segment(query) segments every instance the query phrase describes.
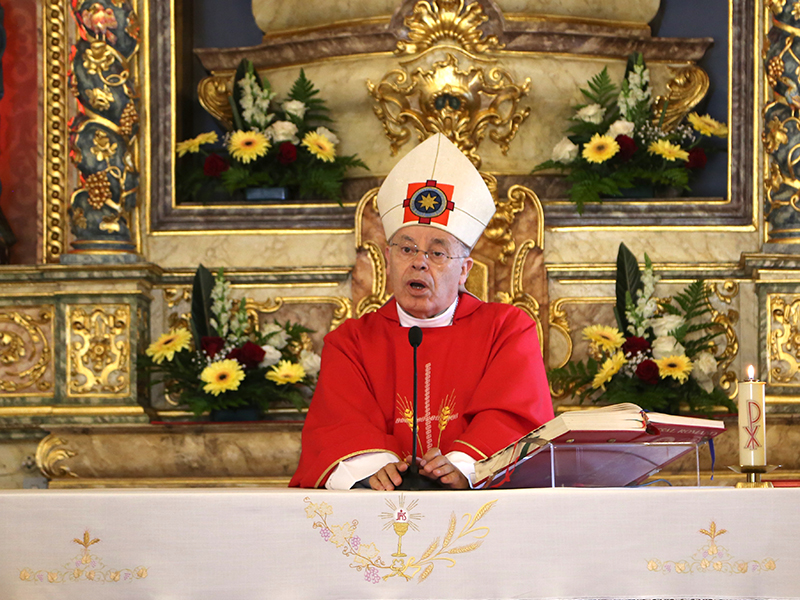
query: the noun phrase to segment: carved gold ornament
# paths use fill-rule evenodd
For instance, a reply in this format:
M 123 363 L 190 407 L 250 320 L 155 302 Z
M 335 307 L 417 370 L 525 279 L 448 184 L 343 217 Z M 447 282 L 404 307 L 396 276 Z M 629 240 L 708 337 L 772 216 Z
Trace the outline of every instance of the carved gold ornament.
M 332 305 L 334 310 L 330 326 L 330 331 L 334 330 L 346 320 L 352 317 L 352 305 L 348 298 L 329 296 L 300 296 L 296 297 L 280 297 L 259 302 L 248 299 L 246 303 L 246 309 L 248 316 L 248 320 L 258 332 L 262 320 L 260 316 L 274 313 L 286 305 Z M 305 336 L 304 341 L 307 345 L 306 349 L 311 350 L 309 337 Z
M 484 53 L 488 51 L 498 50 L 504 47 L 494 35 L 487 36 L 478 28 L 489 19 L 479 2 L 471 2 L 468 6 L 465 0 L 421 0 L 415 4 L 411 15 L 403 19 L 408 32 L 408 41 L 400 40 L 397 44 L 395 54 L 418 54 L 438 44 L 452 42 L 472 53 Z
M 44 147 L 43 151 L 44 195 L 45 209 L 42 216 L 42 234 L 44 258 L 47 263 L 58 262 L 66 247 L 66 229 L 69 192 L 67 188 L 68 180 L 67 146 L 68 134 L 68 105 L 64 87 L 64 73 L 69 72 L 68 61 L 67 40 L 69 3 L 62 0 L 46 0 L 42 5 L 43 74 L 44 86 L 42 132 Z M 71 76 L 70 83 L 76 79 Z
M 91 43 L 89 50 L 84 54 L 83 66 L 90 75 L 100 74 L 106 72 L 115 63 L 115 56 L 111 48 L 105 41 L 100 40 L 96 40 Z
M 768 377 L 767 384 L 779 384 L 785 386 L 800 386 L 800 377 L 798 373 L 800 369 L 800 295 L 785 295 L 770 294 L 767 298 L 767 312 Z
M 202 79 L 198 85 L 198 99 L 202 107 L 216 119 L 223 123 L 230 129 L 234 126 L 232 122 L 233 116 L 232 109 L 229 100 L 234 74 L 232 73 L 228 75 L 213 75 Z
M 52 394 L 54 389 L 53 344 L 53 325 L 54 305 L 40 307 L 18 308 L 11 310 L 6 308 L 0 309 L 0 396 L 16 396 L 22 393 Z
M 537 213 L 537 226 L 536 237 L 531 241 L 538 247 L 543 247 L 544 229 L 544 219 L 542 207 L 537 195 L 529 189 L 520 185 L 514 185 L 509 190 L 505 199 L 496 200 L 496 211 L 484 232 L 483 236 L 501 247 L 497 259 L 502 264 L 507 263 L 507 258 L 515 252 L 516 246 L 511 229 L 517 215 L 524 210 L 526 199 Z M 484 178 L 493 196 L 497 197 L 496 191 L 497 185 L 496 178 L 484 174 Z
M 530 91 L 530 78 L 520 85 L 516 84 L 508 72 L 498 67 L 491 67 L 485 73 L 483 67 L 472 66 L 466 71 L 459 70 L 457 58 L 449 52 L 445 60 L 434 63 L 430 71 L 420 66 L 410 74 L 405 68 L 395 69 L 386 74 L 377 86 L 368 80 L 367 85 L 370 94 L 376 102 L 373 109 L 389 139 L 392 154 L 396 154 L 399 148 L 409 140 L 414 130 L 421 141 L 436 133 L 442 133 L 457 145 L 477 168 L 482 162 L 477 150 L 491 125 L 490 137 L 505 154 L 520 125 L 530 115 L 530 108 L 520 108 L 519 103 Z
M 657 126 L 660 122 L 663 131 L 670 131 L 678 125 L 707 94 L 710 84 L 708 74 L 701 68 L 695 65 L 691 65 L 675 69 L 670 69 L 673 78 L 666 85 L 668 92 L 665 97 L 656 97 L 653 107 L 653 121 Z
M 65 447 L 68 442 L 54 434 L 49 434 L 38 444 L 35 457 L 37 466 L 44 476 L 49 479 L 53 479 L 61 477 L 78 477 L 69 467 L 60 463 L 77 455 L 76 452 Z
M 104 395 L 127 396 L 130 392 L 130 307 L 126 305 L 69 305 L 67 309 L 67 338 L 69 342 L 67 357 L 68 382 L 67 391 L 68 396 L 81 396 Z
M 725 391 L 731 399 L 738 395 L 738 378 L 736 372 L 727 370 L 739 352 L 739 343 L 734 326 L 739 322 L 739 312 L 732 309 L 725 312 L 718 310 L 709 302 L 709 306 L 713 322 L 719 324 L 723 329 L 726 341 L 725 348 L 720 355 L 715 357 L 718 363 L 719 381 L 719 387 Z M 726 281 L 716 284 L 709 284 L 716 297 L 725 304 L 730 304 L 734 298 L 738 297 L 739 291 L 739 284 L 734 281 Z
M 765 151 L 769 154 L 773 153 L 782 145 L 788 143 L 788 130 L 785 128 L 783 123 L 775 116 L 773 116 L 772 120 L 767 123 L 767 130 L 762 135 L 762 140 L 765 147 Z
M 90 105 L 96 110 L 100 110 L 101 111 L 109 109 L 114 100 L 113 95 L 106 89 L 95 88 L 86 91 L 88 96 Z
M 112 143 L 106 132 L 100 129 L 97 129 L 93 139 L 93 145 L 91 149 L 91 152 L 99 162 L 105 161 L 116 153 L 118 144 Z

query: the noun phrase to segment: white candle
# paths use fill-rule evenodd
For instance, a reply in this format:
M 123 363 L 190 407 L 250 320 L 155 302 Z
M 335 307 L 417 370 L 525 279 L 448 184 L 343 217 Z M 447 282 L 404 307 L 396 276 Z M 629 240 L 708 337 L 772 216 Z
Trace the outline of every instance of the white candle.
M 754 368 L 751 364 L 748 368 L 748 380 L 739 383 L 739 413 L 738 417 L 740 461 L 740 466 L 766 466 L 765 417 L 765 383 L 755 379 Z

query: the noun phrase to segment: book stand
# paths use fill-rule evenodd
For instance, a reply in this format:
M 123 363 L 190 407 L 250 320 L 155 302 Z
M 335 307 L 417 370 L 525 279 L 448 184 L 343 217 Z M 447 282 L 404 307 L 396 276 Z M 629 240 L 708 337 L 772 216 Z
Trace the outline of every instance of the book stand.
M 498 488 L 581 487 L 612 487 L 635 486 L 661 470 L 667 464 L 694 451 L 694 466 L 690 469 L 696 473 L 697 486 L 700 486 L 699 444 L 686 442 L 606 443 L 548 443 L 535 450 L 523 448 L 522 454 L 528 453 L 508 468 L 498 473 L 485 487 Z

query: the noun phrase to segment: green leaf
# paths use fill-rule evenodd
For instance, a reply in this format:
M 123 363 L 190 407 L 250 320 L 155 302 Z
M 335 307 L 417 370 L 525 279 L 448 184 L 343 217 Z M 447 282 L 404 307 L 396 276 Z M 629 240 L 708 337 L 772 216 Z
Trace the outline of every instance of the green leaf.
M 303 120 L 308 123 L 329 123 L 333 120 L 328 116 L 329 110 L 325 104 L 324 100 L 318 97 L 319 91 L 306 76 L 302 68 L 300 74 L 294 83 L 288 95 L 289 99 L 303 102 L 306 106 L 306 112 Z
M 201 348 L 201 338 L 207 336 L 214 336 L 218 333 L 211 327 L 209 322 L 211 317 L 211 293 L 215 283 L 214 278 L 210 271 L 200 264 L 197 269 L 194 277 L 192 290 L 191 313 L 191 324 L 196 348 Z
M 616 273 L 616 304 L 614 310 L 619 330 L 626 336 L 628 332 L 628 321 L 625 315 L 626 305 L 626 295 L 629 294 L 631 299 L 635 302 L 638 293 L 643 287 L 639 265 L 637 259 L 629 249 L 622 243 L 620 243 L 617 260 Z

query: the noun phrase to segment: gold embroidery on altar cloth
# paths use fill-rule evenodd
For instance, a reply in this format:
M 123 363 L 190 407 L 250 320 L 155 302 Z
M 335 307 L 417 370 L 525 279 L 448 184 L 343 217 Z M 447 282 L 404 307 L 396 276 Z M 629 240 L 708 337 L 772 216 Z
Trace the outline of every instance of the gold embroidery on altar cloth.
M 402 493 L 397 502 L 384 498 L 389 511 L 381 512 L 380 518 L 386 522 L 382 530 L 395 534 L 397 538 L 383 554 L 375 541 L 367 543 L 357 533 L 359 522 L 356 518 L 337 526 L 331 523 L 334 511 L 331 505 L 325 502 L 313 503 L 309 497 L 304 497 L 306 517 L 314 520 L 312 527 L 319 532 L 323 540 L 332 544 L 343 555 L 352 561 L 348 567 L 364 574 L 364 580 L 375 585 L 394 577 L 407 581 L 422 582 L 432 574 L 436 566 L 455 567 L 456 556 L 478 549 L 490 532 L 489 527 L 478 525 L 498 500 L 492 500 L 482 505 L 473 516 L 469 513 L 463 515 L 461 528 L 454 512 L 450 516 L 443 536 L 437 537 L 427 544 L 424 551 L 419 555 L 416 535 L 420 532 L 416 523 L 424 518 L 424 514 L 414 511 L 419 503 L 417 499 L 410 500 Z
M 24 568 L 19 570 L 19 579 L 26 582 L 39 583 L 60 583 L 80 581 L 111 583 L 131 582 L 135 580 L 147 578 L 149 568 L 142 566 L 131 568 L 116 569 L 107 567 L 99 556 L 91 553 L 90 548 L 102 540 L 92 537 L 87 529 L 82 538 L 74 538 L 74 542 L 82 547 L 81 553 L 75 556 L 62 566 L 50 569 L 42 569 Z
M 731 554 L 727 548 L 718 543 L 717 538 L 729 531 L 725 529 L 717 529 L 716 523 L 712 521 L 708 529 L 700 529 L 699 532 L 709 538 L 709 543 L 703 546 L 689 558 L 673 560 L 667 560 L 651 559 L 647 561 L 647 570 L 654 572 L 660 572 L 666 574 L 709 573 L 719 572 L 731 574 L 739 574 L 758 573 L 777 569 L 776 560 L 771 558 L 755 559 L 740 559 Z

